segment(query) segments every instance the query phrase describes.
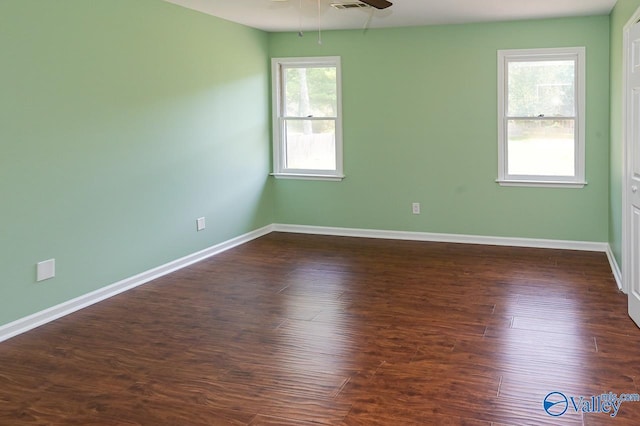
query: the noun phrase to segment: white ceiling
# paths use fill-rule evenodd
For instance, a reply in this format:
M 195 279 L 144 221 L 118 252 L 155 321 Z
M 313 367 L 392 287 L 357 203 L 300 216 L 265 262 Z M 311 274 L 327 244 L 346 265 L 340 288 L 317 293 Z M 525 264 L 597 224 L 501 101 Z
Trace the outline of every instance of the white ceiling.
M 318 29 L 318 24 L 323 29 L 352 29 L 410 26 L 480 22 L 531 19 L 609 14 L 617 0 L 391 0 L 394 4 L 389 9 L 377 10 L 372 8 L 339 10 L 329 7 L 332 2 L 349 3 L 357 0 L 164 0 L 169 2 L 235 22 L 270 32 L 308 30 Z M 318 2 L 320 2 L 320 13 L 318 13 Z

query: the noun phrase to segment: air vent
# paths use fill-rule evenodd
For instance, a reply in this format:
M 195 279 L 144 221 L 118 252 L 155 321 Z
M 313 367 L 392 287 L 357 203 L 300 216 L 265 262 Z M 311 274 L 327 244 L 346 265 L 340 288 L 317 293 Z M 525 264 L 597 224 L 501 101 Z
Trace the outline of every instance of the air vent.
M 369 8 L 370 6 L 364 3 L 358 2 L 353 2 L 349 3 L 331 3 L 331 6 L 337 9 L 345 9 L 364 8 Z

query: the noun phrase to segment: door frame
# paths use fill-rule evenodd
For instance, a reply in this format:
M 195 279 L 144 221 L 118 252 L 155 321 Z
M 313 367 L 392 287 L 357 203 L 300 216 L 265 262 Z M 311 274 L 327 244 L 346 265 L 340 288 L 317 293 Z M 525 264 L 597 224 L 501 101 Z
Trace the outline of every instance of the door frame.
M 630 57 L 632 53 L 630 50 L 629 33 L 631 27 L 640 21 L 640 8 L 639 6 L 623 28 L 623 75 L 622 88 L 623 92 L 622 97 L 623 101 L 622 110 L 622 142 L 623 146 L 622 157 L 623 165 L 622 190 L 622 290 L 624 293 L 628 294 L 631 286 L 630 280 L 632 267 L 631 245 L 632 241 L 630 236 L 631 224 L 631 216 L 630 212 L 631 202 L 628 174 L 631 169 L 631 145 L 632 141 L 629 138 L 632 133 L 633 119 L 629 115 L 631 110 L 630 103 L 632 99 L 628 92 L 630 85 L 628 68 L 631 64 Z

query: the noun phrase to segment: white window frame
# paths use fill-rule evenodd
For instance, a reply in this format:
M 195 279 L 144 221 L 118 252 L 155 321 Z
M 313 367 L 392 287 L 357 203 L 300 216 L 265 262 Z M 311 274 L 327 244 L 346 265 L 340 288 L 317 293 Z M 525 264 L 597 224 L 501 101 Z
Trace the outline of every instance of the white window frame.
M 341 57 L 335 56 L 327 56 L 325 57 L 308 57 L 272 58 L 272 101 L 273 123 L 273 174 L 276 178 L 295 179 L 326 180 L 340 181 L 345 177 L 343 173 L 342 111 Z M 297 117 L 284 117 L 284 90 L 282 69 L 294 67 L 336 67 L 337 111 L 336 117 L 317 117 L 322 120 L 335 120 L 335 134 L 336 170 L 290 169 L 285 167 L 285 120 Z
M 498 50 L 498 57 L 498 183 L 503 186 L 525 186 L 582 188 L 587 184 L 585 177 L 585 76 L 586 61 L 585 61 L 586 51 L 585 47 L 524 49 Z M 575 117 L 562 117 L 574 120 L 575 150 L 574 148 L 575 176 L 516 175 L 508 174 L 508 119 L 543 120 L 558 119 L 558 117 L 507 117 L 508 87 L 508 63 L 515 62 L 549 61 L 550 60 L 571 60 L 575 62 Z

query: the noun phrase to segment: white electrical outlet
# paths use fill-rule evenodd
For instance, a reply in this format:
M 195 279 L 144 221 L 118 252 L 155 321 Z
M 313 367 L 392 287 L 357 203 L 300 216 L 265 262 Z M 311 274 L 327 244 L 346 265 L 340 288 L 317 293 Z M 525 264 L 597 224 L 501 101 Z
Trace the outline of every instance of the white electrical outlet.
M 415 215 L 417 215 L 421 213 L 421 208 L 420 203 L 416 202 L 415 202 L 413 203 L 412 204 L 412 213 Z
M 201 218 L 196 219 L 197 231 L 201 231 L 205 229 L 206 225 L 205 222 L 205 217 L 201 217 Z
M 41 281 L 55 277 L 55 259 L 51 259 L 37 263 L 37 282 Z

